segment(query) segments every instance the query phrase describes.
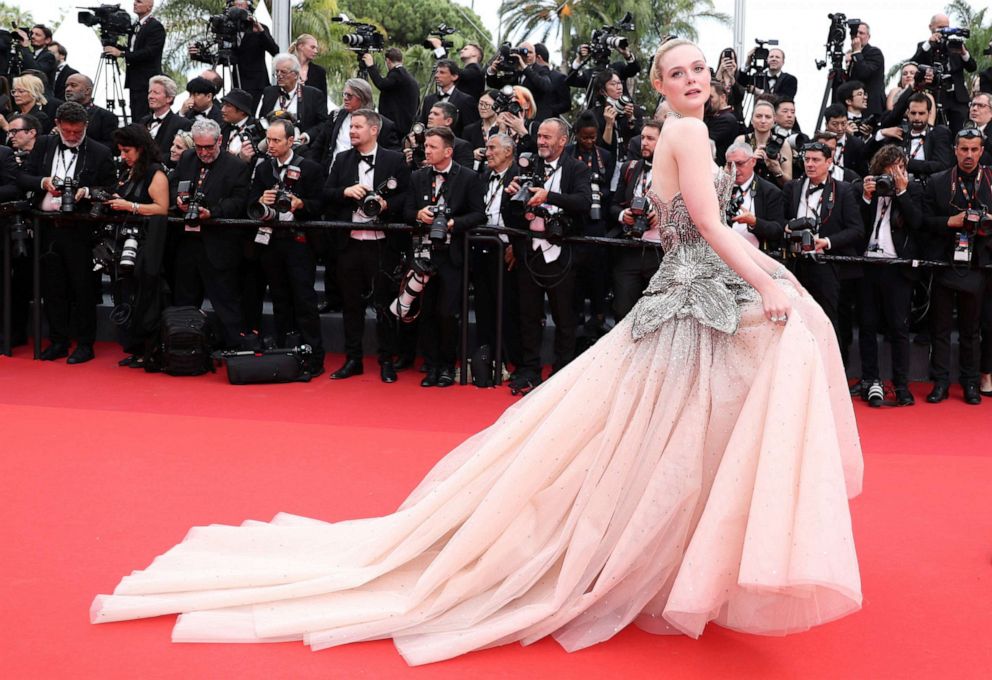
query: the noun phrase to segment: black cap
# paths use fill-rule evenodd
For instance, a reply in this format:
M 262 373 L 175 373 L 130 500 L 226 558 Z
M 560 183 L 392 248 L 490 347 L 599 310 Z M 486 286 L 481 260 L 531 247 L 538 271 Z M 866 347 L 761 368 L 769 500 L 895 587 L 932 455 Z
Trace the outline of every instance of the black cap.
M 194 94 L 216 94 L 216 86 L 204 77 L 196 77 L 188 81 L 186 88 L 187 92 Z
M 227 103 L 250 116 L 254 108 L 252 95 L 243 89 L 235 88 L 222 98 L 222 103 Z

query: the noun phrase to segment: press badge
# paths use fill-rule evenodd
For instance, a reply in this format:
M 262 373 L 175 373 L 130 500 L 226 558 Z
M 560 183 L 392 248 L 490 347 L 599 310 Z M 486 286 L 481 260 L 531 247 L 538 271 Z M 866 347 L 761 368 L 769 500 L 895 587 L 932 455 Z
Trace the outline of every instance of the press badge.
M 958 262 L 970 262 L 971 258 L 971 243 L 969 233 L 960 230 L 957 234 L 957 240 L 954 251 L 953 257 L 953 261 Z
M 261 226 L 257 231 L 253 242 L 263 245 L 268 245 L 273 231 L 272 227 L 266 226 Z

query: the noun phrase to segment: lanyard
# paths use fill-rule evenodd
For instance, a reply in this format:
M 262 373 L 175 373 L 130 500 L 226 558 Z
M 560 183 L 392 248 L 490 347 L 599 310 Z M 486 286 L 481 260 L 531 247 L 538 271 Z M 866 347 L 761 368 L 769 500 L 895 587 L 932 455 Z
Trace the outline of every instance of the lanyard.
M 652 179 L 652 169 L 646 166 L 642 166 L 642 169 L 640 181 L 640 196 L 646 196 L 647 192 L 651 185 Z
M 922 152 L 924 147 L 926 134 L 916 137 L 911 136 L 910 141 L 911 148 L 910 159 L 916 159 Z M 914 142 L 916 142 L 915 150 L 913 148 Z
M 67 147 L 59 149 L 56 160 L 53 175 L 56 177 L 61 177 L 66 178 L 71 176 L 78 157 L 78 151 Z M 59 167 L 60 163 L 65 164 L 63 175 L 59 175 Z M 64 153 L 69 152 L 71 157 L 69 162 L 65 163 L 65 158 Z
M 500 193 L 502 189 L 502 174 L 498 175 L 500 180 L 495 182 L 492 179 L 498 176 L 494 174 L 490 176 L 489 189 L 489 194 L 486 199 L 486 210 L 487 214 L 491 213 L 491 208 L 496 198 Z
M 878 243 L 880 228 L 885 218 L 891 207 L 892 201 L 893 199 L 889 197 L 881 197 L 879 203 L 880 210 L 879 215 L 875 224 L 872 242 Z

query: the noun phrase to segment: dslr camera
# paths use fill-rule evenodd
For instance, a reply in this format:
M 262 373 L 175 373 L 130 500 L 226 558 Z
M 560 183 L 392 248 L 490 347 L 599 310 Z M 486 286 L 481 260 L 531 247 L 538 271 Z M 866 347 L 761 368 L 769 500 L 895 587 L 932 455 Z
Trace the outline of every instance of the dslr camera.
M 451 209 L 446 205 L 436 205 L 426 207 L 432 215 L 433 219 L 428 229 L 428 240 L 432 249 L 437 250 L 442 249 L 447 247 L 448 228 L 447 223 L 451 213 Z
M 445 37 L 455 33 L 457 29 L 448 26 L 444 23 L 440 23 L 438 27 L 428 33 L 428 38 L 423 41 L 422 46 L 430 51 L 436 49 L 429 39 L 434 36 L 440 40 L 440 49 L 444 50 L 453 49 L 453 44 L 450 40 L 446 40 Z
M 628 209 L 630 214 L 634 217 L 634 223 L 629 225 L 623 222 L 623 236 L 633 239 L 641 239 L 650 228 L 649 220 L 651 211 L 651 204 L 647 197 L 643 196 L 634 196 Z
M 222 13 L 208 17 L 207 22 L 208 39 L 201 41 L 197 41 L 193 43 L 194 50 L 189 53 L 192 60 L 215 65 L 233 66 L 237 64 L 237 55 L 234 50 L 238 46 L 240 34 L 252 31 L 255 20 L 248 10 L 229 6 Z
M 893 176 L 891 174 L 883 173 L 875 177 L 875 194 L 880 197 L 894 197 L 896 194 L 896 190 Z
M 205 196 L 202 191 L 192 192 L 192 182 L 188 180 L 183 180 L 178 183 L 177 190 L 177 197 L 188 203 L 183 218 L 187 223 L 199 221 L 199 212 L 203 205 L 205 200 Z
M 541 238 L 553 243 L 559 242 L 563 239 L 568 223 L 568 216 L 555 206 L 541 205 L 530 209 L 524 214 L 525 219 L 530 223 L 539 218 L 544 221 L 544 231 L 537 231 L 532 228 L 531 233 L 532 238 Z
M 770 133 L 770 135 L 765 147 L 766 156 L 776 160 L 780 158 L 782 149 L 787 140 L 790 133 L 784 128 L 778 125 L 774 125 Z
M 371 52 L 379 52 L 385 50 L 385 36 L 373 25 L 365 23 L 352 21 L 344 13 L 336 17 L 332 17 L 331 21 L 351 26 L 354 32 L 342 36 L 342 42 L 349 50 L 360 55 Z
M 602 67 L 608 66 L 612 50 L 629 49 L 629 42 L 628 38 L 619 34 L 626 32 L 633 32 L 636 28 L 632 13 L 627 12 L 619 22 L 611 26 L 603 26 L 599 29 L 593 31 L 589 42 L 590 58 L 598 65 Z
M 523 110 L 520 104 L 514 95 L 514 91 L 512 85 L 504 85 L 495 96 L 492 110 L 497 115 L 504 112 L 508 112 L 514 115 L 521 115 Z
M 524 203 L 530 199 L 531 195 L 530 189 L 534 187 L 543 185 L 544 179 L 536 173 L 536 161 L 535 154 L 531 152 L 522 152 L 518 159 L 518 165 L 523 172 L 515 178 L 519 185 L 519 189 L 510 199 L 510 201 Z
M 938 28 L 936 32 L 940 34 L 942 39 L 938 44 L 938 49 L 943 48 L 949 53 L 956 54 L 961 54 L 965 47 L 965 41 L 971 37 L 971 31 L 967 28 L 948 27 Z
M 362 200 L 360 204 L 360 211 L 366 216 L 370 218 L 378 218 L 382 211 L 382 207 L 378 199 L 383 198 L 396 189 L 398 183 L 395 177 L 389 177 L 368 193 Z
M 411 148 L 412 154 L 412 159 L 411 163 L 414 169 L 420 168 L 426 160 L 424 148 L 426 127 L 423 123 L 417 122 L 411 126 L 410 136 L 413 140 Z
M 526 64 L 529 54 L 529 50 L 524 47 L 515 47 L 509 42 L 505 42 L 498 48 L 498 56 L 495 62 L 495 66 L 498 72 L 504 74 L 515 73 L 518 69 L 518 63 Z M 520 58 L 519 63 L 516 57 Z
M 75 196 L 76 190 L 80 187 L 76 179 L 71 177 L 61 178 L 55 177 L 52 180 L 53 187 L 60 193 L 61 204 L 60 202 L 60 212 L 65 213 L 70 213 L 74 211 L 76 206 L 75 201 Z
M 786 224 L 787 233 L 785 234 L 786 242 L 786 249 L 789 254 L 795 256 L 815 254 L 815 241 L 819 231 L 819 218 L 807 216 L 790 220 Z
M 745 201 L 745 196 L 742 194 L 732 197 L 728 203 L 725 214 L 727 224 L 732 225 L 733 221 L 740 213 Z
M 976 207 L 965 210 L 963 227 L 968 233 L 986 236 L 990 233 L 990 228 L 992 228 L 992 221 L 987 216 L 987 211 L 984 205 L 978 204 Z
M 96 27 L 99 31 L 101 43 L 104 47 L 120 47 L 122 43 L 127 41 L 132 29 L 131 16 L 118 5 L 103 4 L 95 7 L 87 7 L 82 11 L 78 12 L 77 19 L 80 24 L 91 27 Z

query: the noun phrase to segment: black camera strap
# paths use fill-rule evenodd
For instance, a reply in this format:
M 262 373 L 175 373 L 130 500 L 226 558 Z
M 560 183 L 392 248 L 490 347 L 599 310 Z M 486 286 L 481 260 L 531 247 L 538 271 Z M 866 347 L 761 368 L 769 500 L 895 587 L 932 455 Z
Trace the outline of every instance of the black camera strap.
M 878 216 L 875 224 L 871 243 L 878 244 L 880 229 L 885 219 L 891 208 L 894 199 L 890 197 L 880 197 L 878 205 Z M 891 229 L 891 216 L 890 218 L 890 231 Z
M 53 171 L 53 177 L 60 177 L 64 178 L 73 177 L 73 171 L 77 162 L 80 150 L 78 147 L 67 147 L 60 142 L 58 148 Z M 70 159 L 66 164 L 64 154 L 66 151 L 70 152 Z M 59 170 L 60 164 L 64 164 L 63 174 L 59 175 Z

